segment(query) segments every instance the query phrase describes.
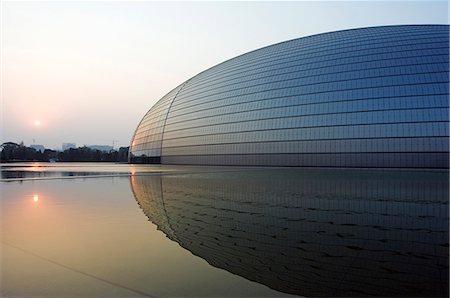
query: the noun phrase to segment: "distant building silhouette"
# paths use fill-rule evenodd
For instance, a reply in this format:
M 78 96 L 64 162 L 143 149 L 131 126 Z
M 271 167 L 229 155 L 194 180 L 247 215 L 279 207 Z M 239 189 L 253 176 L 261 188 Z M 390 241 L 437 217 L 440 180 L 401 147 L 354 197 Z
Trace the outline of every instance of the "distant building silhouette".
M 33 144 L 29 146 L 31 147 L 29 148 L 32 148 L 42 153 L 45 151 L 45 147 L 42 145 L 37 144 Z
M 62 143 L 62 149 L 63 151 L 66 150 L 73 148 L 73 149 L 76 148 L 76 143 Z
M 113 147 L 109 145 L 91 145 L 87 146 L 88 148 L 101 151 L 104 152 L 108 152 L 114 149 L 113 148 Z

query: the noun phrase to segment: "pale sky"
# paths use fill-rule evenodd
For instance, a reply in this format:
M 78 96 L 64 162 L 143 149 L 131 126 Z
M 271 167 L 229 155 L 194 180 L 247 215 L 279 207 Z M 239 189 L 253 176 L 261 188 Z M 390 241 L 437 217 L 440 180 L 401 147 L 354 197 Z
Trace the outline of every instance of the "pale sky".
M 177 85 L 204 70 L 230 58 L 261 47 L 287 40 L 325 32 L 361 27 L 400 24 L 448 24 L 448 1 L 380 2 L 362 1 L 304 2 L 107 2 L 15 2 L 3 1 L 1 5 L 1 110 L 0 143 L 8 141 L 40 144 L 58 150 L 63 142 L 72 142 L 78 145 L 110 144 L 116 139 L 115 146 L 128 146 L 134 130 L 143 116 L 154 103 Z M 41 125 L 34 125 L 38 119 Z

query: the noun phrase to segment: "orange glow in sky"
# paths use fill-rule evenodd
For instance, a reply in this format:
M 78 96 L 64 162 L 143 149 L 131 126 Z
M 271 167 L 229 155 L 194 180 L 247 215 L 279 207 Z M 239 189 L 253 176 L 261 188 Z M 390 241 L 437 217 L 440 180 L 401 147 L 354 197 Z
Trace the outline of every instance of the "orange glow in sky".
M 33 200 L 34 202 L 38 202 L 39 200 L 39 196 L 35 194 L 34 196 L 33 194 Z

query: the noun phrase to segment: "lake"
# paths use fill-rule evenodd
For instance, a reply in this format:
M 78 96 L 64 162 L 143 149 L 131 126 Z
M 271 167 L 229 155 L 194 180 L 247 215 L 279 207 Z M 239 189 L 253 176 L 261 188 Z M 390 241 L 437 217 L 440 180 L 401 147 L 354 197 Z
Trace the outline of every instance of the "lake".
M 99 163 L 18 163 L 1 165 L 1 297 L 47 296 L 60 297 L 206 297 L 359 296 L 449 296 L 449 171 L 433 170 L 427 171 L 409 170 L 285 168 L 164 166 Z

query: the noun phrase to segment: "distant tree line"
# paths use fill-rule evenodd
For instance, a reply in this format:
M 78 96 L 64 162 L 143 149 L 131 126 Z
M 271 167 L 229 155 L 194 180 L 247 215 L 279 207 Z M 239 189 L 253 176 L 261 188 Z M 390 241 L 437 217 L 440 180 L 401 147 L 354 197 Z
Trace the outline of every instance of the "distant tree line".
M 0 158 L 1 162 L 33 161 L 38 161 L 47 162 L 51 161 L 72 162 L 127 162 L 129 147 L 120 147 L 119 150 L 112 150 L 108 152 L 104 152 L 84 146 L 85 147 L 73 148 L 61 151 L 46 149 L 42 152 L 33 148 L 25 146 L 22 141 L 20 144 L 10 142 L 5 142 L 0 147 Z

